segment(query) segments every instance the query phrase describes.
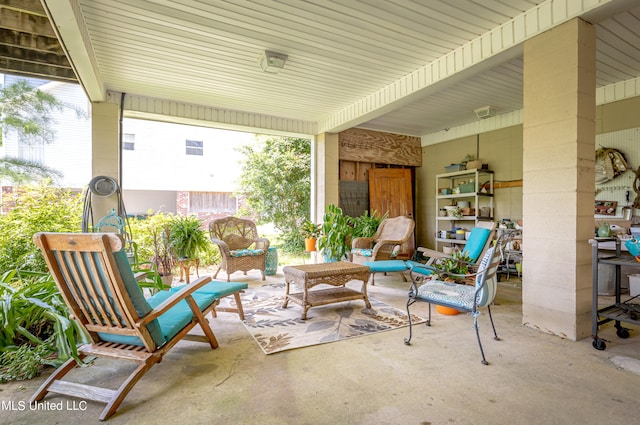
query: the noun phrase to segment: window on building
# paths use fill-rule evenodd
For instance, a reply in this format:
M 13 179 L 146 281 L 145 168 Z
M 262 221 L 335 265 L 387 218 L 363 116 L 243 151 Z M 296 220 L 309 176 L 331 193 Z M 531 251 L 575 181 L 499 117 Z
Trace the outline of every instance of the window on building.
M 186 154 L 189 155 L 197 155 L 202 156 L 203 154 L 203 141 L 187 140 L 186 141 Z
M 205 212 L 224 213 L 232 215 L 237 212 L 237 201 L 230 192 L 190 192 L 189 197 L 189 212 Z
M 124 133 L 123 136 L 123 150 L 134 150 L 135 148 L 135 134 L 131 133 Z

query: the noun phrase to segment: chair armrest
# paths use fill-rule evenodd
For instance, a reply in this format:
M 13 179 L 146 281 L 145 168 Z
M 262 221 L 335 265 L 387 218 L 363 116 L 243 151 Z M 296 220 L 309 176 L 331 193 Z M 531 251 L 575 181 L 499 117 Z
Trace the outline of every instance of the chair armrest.
M 174 306 L 179 302 L 191 296 L 196 291 L 208 283 L 212 280 L 210 276 L 204 276 L 187 285 L 186 285 L 172 295 L 141 319 L 136 325 L 139 327 L 145 325 L 154 320 Z
M 416 250 L 421 253 L 423 257 L 428 258 L 443 258 L 451 256 L 442 252 L 422 247 L 418 247 Z
M 269 247 L 270 243 L 270 241 L 266 238 L 262 238 L 260 237 L 255 239 L 254 244 L 255 242 L 255 248 L 258 249 L 265 249 L 265 254 Z
M 224 241 L 220 239 L 215 238 L 211 238 L 211 241 L 218 246 L 220 250 L 222 255 L 225 257 L 229 257 L 230 250 L 228 244 Z
M 353 248 L 360 249 L 370 249 L 372 246 L 373 242 L 373 238 L 371 237 L 357 237 L 352 240 L 352 250 Z

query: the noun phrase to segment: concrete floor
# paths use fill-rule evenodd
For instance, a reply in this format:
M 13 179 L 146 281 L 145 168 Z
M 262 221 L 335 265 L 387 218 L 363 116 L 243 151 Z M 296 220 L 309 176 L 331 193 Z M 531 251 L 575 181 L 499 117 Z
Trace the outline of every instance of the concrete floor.
M 501 283 L 493 312 L 500 341 L 491 339 L 491 327 L 485 314 L 480 316 L 481 333 L 489 366 L 482 365 L 470 317 L 464 315 L 444 316 L 434 313 L 432 327 L 421 325 L 414 328 L 413 344 L 407 347 L 402 341 L 408 334 L 408 327 L 340 342 L 265 355 L 245 329 L 235 314 L 221 313 L 211 323 L 221 346 L 215 351 L 195 342 L 181 342 L 140 380 L 108 423 L 113 424 L 303 424 L 388 424 L 392 425 L 487 424 L 616 424 L 637 423 L 640 413 L 640 402 L 635 391 L 640 387 L 640 337 L 635 331 L 626 341 L 618 338 L 612 325 L 604 325 L 599 335 L 611 341 L 605 351 L 594 350 L 591 338 L 574 343 L 521 325 L 521 284 L 513 279 Z M 0 385 L 0 424 L 46 424 L 95 423 L 104 405 L 90 402 L 86 406 L 55 395 L 46 398 L 53 403 L 63 402 L 62 411 L 33 411 L 19 403 L 26 402 L 43 380 L 43 376 L 33 380 Z M 386 276 L 376 276 L 376 285 L 368 288 L 370 296 L 400 308 L 405 307 L 408 284 L 403 282 L 397 273 Z M 100 360 L 93 366 L 75 371 L 78 380 L 99 379 L 105 383 L 128 372 L 132 366 Z M 231 279 L 260 286 L 259 273 L 252 272 L 245 278 L 238 272 Z M 425 316 L 427 305 L 419 303 L 411 311 Z M 267 279 L 272 282 L 283 282 L 283 275 L 281 271 Z

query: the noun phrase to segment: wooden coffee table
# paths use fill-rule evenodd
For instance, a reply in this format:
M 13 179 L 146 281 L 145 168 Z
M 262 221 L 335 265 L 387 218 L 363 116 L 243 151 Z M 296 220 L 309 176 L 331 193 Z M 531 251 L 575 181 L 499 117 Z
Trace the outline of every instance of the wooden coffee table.
M 284 267 L 283 271 L 285 276 L 286 288 L 285 300 L 283 304 L 283 308 L 287 307 L 289 300 L 302 306 L 303 310 L 301 318 L 306 321 L 308 309 L 312 307 L 345 301 L 363 299 L 367 308 L 372 308 L 366 291 L 366 287 L 370 274 L 369 267 L 348 262 L 335 262 L 329 263 L 289 266 Z M 352 280 L 361 280 L 363 283 L 360 291 L 348 288 L 344 285 Z M 290 293 L 291 282 L 302 288 L 302 292 Z M 324 284 L 334 286 L 334 288 L 310 290 L 313 286 Z

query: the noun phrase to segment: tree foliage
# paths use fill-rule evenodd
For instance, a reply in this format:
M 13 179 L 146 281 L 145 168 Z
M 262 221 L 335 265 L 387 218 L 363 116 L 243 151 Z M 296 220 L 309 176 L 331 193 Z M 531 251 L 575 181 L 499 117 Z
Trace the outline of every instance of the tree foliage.
M 16 134 L 21 143 L 30 144 L 42 143 L 46 144 L 51 143 L 55 140 L 54 121 L 54 112 L 69 108 L 74 110 L 79 117 L 85 114 L 73 105 L 65 104 L 51 94 L 32 87 L 26 80 L 19 80 L 14 83 L 0 89 L 0 127 L 8 134 L 12 133 Z M 62 176 L 60 172 L 44 166 L 35 162 L 8 157 L 0 158 L 0 178 L 8 178 L 18 184 L 33 180 L 38 177 L 53 178 Z M 2 133 L 0 130 L 0 145 L 2 145 Z
M 250 210 L 257 215 L 259 223 L 273 223 L 275 228 L 282 233 L 282 237 L 285 243 L 284 249 L 292 252 L 301 248 L 303 241 L 299 228 L 310 213 L 310 204 L 311 182 L 310 176 L 311 164 L 311 143 L 309 139 L 269 136 L 260 136 L 255 145 L 246 145 L 239 149 L 244 155 L 241 174 L 238 184 Z

